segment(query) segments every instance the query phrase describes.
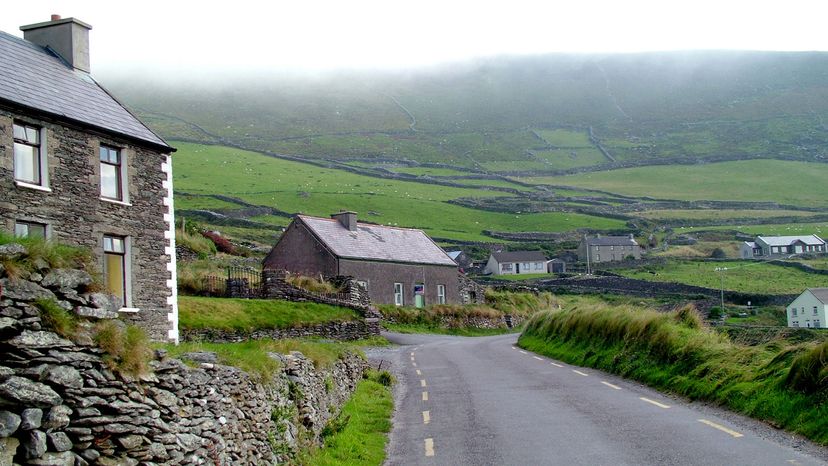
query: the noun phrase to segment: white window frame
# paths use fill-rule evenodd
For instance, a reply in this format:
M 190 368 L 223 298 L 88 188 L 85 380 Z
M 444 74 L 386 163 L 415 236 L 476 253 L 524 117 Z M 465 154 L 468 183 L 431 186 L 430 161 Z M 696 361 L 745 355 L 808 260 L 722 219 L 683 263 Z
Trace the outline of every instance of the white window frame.
M 123 239 L 124 245 L 123 262 L 124 260 L 124 301 L 121 305 L 119 312 L 138 312 L 139 308 L 133 308 L 132 278 L 131 254 L 132 250 L 132 240 L 130 236 L 106 233 L 101 236 L 101 247 L 105 255 L 108 251 L 104 247 L 104 237 L 120 238 Z
M 514 270 L 513 265 L 512 263 L 502 263 L 501 265 L 500 263 L 501 272 L 505 272 L 508 271 L 510 272 Z
M 128 176 L 128 171 L 129 151 L 124 147 L 103 143 L 99 144 L 98 158 L 99 170 L 99 191 L 100 199 L 107 202 L 127 206 L 131 206 L 129 193 Z M 105 197 L 102 192 L 103 180 L 103 176 L 101 170 L 102 165 L 107 163 L 100 160 L 100 149 L 105 148 L 112 150 L 116 150 L 118 153 L 120 167 L 118 176 L 120 185 L 120 199 Z
M 404 306 L 404 288 L 403 283 L 395 282 L 394 285 L 394 304 L 397 306 Z
M 46 128 L 39 125 L 27 123 L 20 121 L 13 121 L 13 126 L 26 126 L 38 129 L 39 144 L 38 147 L 39 152 L 38 156 L 40 176 L 40 183 L 36 184 L 16 179 L 14 179 L 16 187 L 17 186 L 51 193 L 48 162 L 48 140 Z M 14 174 L 15 159 L 13 155 L 12 166 L 12 170 Z M 12 146 L 17 143 L 13 136 Z
M 446 298 L 445 285 L 441 284 L 437 284 L 437 298 L 438 304 L 446 304 Z

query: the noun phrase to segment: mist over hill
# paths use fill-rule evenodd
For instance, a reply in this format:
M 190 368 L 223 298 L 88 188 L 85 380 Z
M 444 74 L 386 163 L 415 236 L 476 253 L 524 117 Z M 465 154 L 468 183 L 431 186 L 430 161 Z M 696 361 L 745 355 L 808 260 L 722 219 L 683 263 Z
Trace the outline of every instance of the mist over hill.
M 500 57 L 408 71 L 354 72 L 308 75 L 250 75 L 220 71 L 184 78 L 104 77 L 103 82 L 167 138 L 211 142 L 229 142 L 248 148 L 311 158 L 370 163 L 396 161 L 450 165 L 483 172 L 558 172 L 573 168 L 555 163 L 555 150 L 562 150 L 560 157 L 578 158 L 566 150 L 580 146 L 565 140 L 548 140 L 535 130 L 563 129 L 592 136 L 588 145 L 610 155 L 575 165 L 603 168 L 631 165 L 764 158 L 822 161 L 826 155 L 828 102 L 828 53 L 736 52 L 679 52 L 618 55 L 559 55 Z

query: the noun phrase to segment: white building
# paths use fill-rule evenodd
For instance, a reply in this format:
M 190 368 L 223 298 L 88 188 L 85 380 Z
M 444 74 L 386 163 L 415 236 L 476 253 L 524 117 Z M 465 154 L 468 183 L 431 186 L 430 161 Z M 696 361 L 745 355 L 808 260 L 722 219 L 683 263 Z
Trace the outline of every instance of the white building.
M 740 256 L 744 259 L 749 259 L 782 258 L 793 254 L 812 253 L 826 253 L 826 242 L 816 235 L 806 235 L 804 236 L 758 236 L 753 242 L 743 242 L 740 248 Z
M 525 274 L 542 274 L 547 273 L 547 260 L 544 254 L 540 251 L 513 251 L 509 252 L 492 253 L 484 270 L 485 274 L 500 275 Z
M 828 319 L 826 319 L 826 313 L 828 313 L 828 288 L 810 288 L 806 290 L 787 307 L 787 321 L 789 327 L 824 328 L 828 327 Z

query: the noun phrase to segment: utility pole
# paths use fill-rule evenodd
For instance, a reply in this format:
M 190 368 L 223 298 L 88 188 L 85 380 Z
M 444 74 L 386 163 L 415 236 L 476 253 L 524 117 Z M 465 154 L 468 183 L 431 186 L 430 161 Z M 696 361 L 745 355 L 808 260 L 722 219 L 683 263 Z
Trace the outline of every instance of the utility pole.
M 721 302 L 720 307 L 722 313 L 724 313 L 724 300 L 723 296 L 724 286 L 723 282 L 724 278 L 724 274 L 723 272 L 728 270 L 728 268 L 726 267 L 716 267 L 715 270 L 716 271 L 720 273 L 720 298 Z
M 590 266 L 590 247 L 588 239 L 589 238 L 585 235 L 584 239 L 586 247 L 587 268 L 587 275 L 591 275 Z

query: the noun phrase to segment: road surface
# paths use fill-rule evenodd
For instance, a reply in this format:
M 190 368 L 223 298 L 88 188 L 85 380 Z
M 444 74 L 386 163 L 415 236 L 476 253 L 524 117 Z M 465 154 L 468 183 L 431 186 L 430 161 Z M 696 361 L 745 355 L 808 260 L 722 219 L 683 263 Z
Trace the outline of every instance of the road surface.
M 399 378 L 396 394 L 397 407 L 388 449 L 387 465 L 704 465 L 807 465 L 826 464 L 826 450 L 796 437 L 720 409 L 667 396 L 638 384 L 591 369 L 573 366 L 525 351 L 515 346 L 517 335 L 472 338 L 430 335 L 407 335 L 388 333 L 387 338 L 403 346 L 384 355 L 392 364 Z

